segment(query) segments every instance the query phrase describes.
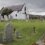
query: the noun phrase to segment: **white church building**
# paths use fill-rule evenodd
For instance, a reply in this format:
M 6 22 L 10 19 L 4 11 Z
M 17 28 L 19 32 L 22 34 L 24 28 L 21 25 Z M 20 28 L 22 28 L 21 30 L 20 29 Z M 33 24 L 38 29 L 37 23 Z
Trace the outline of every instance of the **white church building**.
M 40 15 L 36 14 L 36 15 L 28 12 L 27 10 L 29 10 L 25 8 L 27 7 L 23 4 L 19 4 L 21 5 L 17 5 L 9 6 L 6 8 L 14 10 L 13 11 L 10 15 L 9 13 L 9 18 L 7 18 L 6 14 L 4 17 L 5 20 L 11 19 L 9 20 L 13 19 L 24 20 L 28 19 L 32 19 L 36 18 L 37 19 L 44 18 L 45 20 L 45 16 L 41 16 L 44 14 Z M 3 19 L 2 16 L 0 14 L 0 19 L 4 20 Z
M 9 16 L 10 19 L 26 19 L 26 15 L 19 12 L 19 14 L 17 11 L 13 11 Z
M 6 7 L 4 8 L 12 9 L 14 11 L 10 14 L 9 15 L 9 19 L 11 20 L 12 19 L 16 19 L 21 20 L 19 19 L 24 20 L 26 19 L 26 14 L 24 14 L 24 9 L 25 5 L 23 4 L 19 4 L 21 5 L 14 5 Z M 8 20 L 7 16 L 5 14 L 4 16 L 4 20 Z M 27 15 L 27 18 L 29 18 L 29 15 Z
M 25 5 L 17 5 L 19 6 L 15 6 L 15 9 L 13 5 L 13 7 L 7 7 L 14 10 L 9 16 L 10 19 L 16 19 L 20 20 L 18 19 L 25 20 L 26 18 L 26 14 L 24 14 L 24 9 Z M 27 15 L 27 18 L 29 18 L 29 15 Z M 19 11 L 19 12 L 18 13 L 18 11 Z

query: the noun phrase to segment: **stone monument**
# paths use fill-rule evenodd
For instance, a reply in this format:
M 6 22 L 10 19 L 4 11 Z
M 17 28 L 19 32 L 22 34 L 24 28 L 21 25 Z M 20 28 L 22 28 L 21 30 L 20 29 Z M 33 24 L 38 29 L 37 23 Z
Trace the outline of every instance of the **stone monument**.
M 7 23 L 6 27 L 4 31 L 3 41 L 6 42 L 4 41 L 9 42 L 13 40 L 13 31 L 14 29 L 12 24 L 11 23 Z

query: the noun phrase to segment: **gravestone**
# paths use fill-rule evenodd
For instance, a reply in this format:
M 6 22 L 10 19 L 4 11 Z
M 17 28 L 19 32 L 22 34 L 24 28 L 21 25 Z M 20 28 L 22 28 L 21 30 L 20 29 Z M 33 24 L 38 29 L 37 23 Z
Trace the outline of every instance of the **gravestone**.
M 15 36 L 17 39 L 21 39 L 22 37 L 21 33 L 17 31 L 15 32 Z
M 34 25 L 33 30 L 34 34 L 36 31 L 36 27 Z
M 0 16 L 0 22 L 1 20 L 1 14 Z
M 3 39 L 3 34 L 1 32 L 0 35 L 0 43 L 4 42 L 3 41 L 3 40 L 2 37 Z
M 6 26 L 6 27 L 4 31 L 4 34 L 3 41 L 6 42 L 4 41 L 9 42 L 13 40 L 13 29 L 14 29 L 12 24 L 10 23 L 9 22 Z
M 7 21 L 8 19 L 8 18 L 5 14 L 4 16 L 4 20 Z
M 40 45 L 34 42 L 34 43 L 31 44 L 33 45 Z

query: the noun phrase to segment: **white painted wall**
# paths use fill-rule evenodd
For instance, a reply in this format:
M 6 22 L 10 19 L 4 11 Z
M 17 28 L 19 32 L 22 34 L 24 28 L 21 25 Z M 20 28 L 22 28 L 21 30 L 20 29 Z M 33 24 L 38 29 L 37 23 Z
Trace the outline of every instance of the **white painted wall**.
M 21 13 L 18 13 L 14 11 L 14 13 L 13 11 L 10 15 L 10 19 L 26 19 L 26 15 Z M 17 13 L 17 17 L 16 15 Z
M 29 20 L 29 15 L 27 15 L 27 19 Z

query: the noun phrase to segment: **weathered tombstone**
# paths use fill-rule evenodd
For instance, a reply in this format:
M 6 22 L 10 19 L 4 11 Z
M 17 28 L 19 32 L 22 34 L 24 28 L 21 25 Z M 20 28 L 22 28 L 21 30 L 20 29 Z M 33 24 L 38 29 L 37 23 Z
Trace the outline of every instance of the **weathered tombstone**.
M 4 15 L 4 20 L 7 21 L 8 19 L 6 15 Z
M 3 35 L 4 34 L 0 33 L 0 43 L 4 42 L 3 41 Z
M 9 19 L 12 20 L 13 19 L 12 15 L 9 15 Z
M 15 34 L 17 39 L 21 39 L 21 37 L 22 37 L 20 32 L 16 31 Z
M 0 22 L 1 20 L 1 14 L 0 16 Z
M 31 44 L 33 45 L 38 45 L 38 44 L 34 42 L 34 43 Z
M 45 45 L 45 32 L 43 38 L 44 45 Z
M 16 29 L 15 27 L 14 30 L 14 34 L 16 30 Z
M 36 30 L 35 32 L 36 28 L 36 27 L 34 25 L 33 30 L 35 34 Z
M 4 36 L 3 41 L 6 42 L 4 41 L 9 42 L 13 40 L 13 31 L 14 29 L 12 24 L 10 23 L 9 22 L 6 26 L 6 27 L 4 31 Z

